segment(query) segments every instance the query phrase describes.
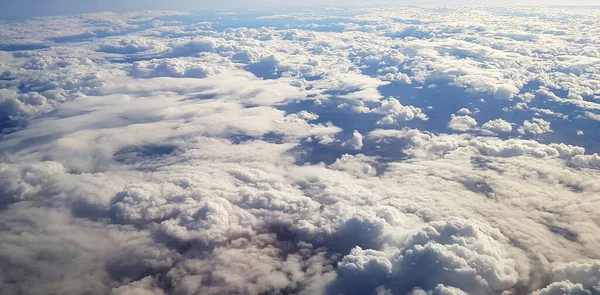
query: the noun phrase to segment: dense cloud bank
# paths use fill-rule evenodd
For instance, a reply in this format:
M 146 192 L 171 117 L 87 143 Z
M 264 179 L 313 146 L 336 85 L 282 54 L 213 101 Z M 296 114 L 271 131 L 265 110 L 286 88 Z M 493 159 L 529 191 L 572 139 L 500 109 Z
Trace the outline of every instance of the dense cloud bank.
M 95 14 L 0 24 L 0 125 L 2 132 L 0 143 L 0 287 L 3 294 L 546 294 L 600 294 L 600 147 L 600 49 L 599 12 L 591 9 L 437 7 L 433 8 L 400 7 L 386 10 L 373 9 L 306 11 L 284 14 L 166 13 Z

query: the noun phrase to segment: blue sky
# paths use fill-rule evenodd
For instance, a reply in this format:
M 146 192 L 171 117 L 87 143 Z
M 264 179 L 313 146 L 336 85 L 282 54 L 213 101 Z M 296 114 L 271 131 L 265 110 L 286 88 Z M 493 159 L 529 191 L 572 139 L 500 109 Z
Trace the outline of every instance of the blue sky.
M 170 1 L 156 0 L 107 0 L 103 1 L 97 0 L 2 0 L 0 4 L 0 19 L 7 20 L 12 20 L 30 17 L 86 13 L 108 11 L 119 12 L 149 10 L 192 10 L 218 8 L 223 9 L 254 9 L 301 7 L 316 7 L 328 5 L 343 6 L 368 5 L 411 4 L 447 4 L 458 3 L 481 4 L 499 3 L 522 4 L 545 4 L 568 5 L 598 5 L 595 0 L 576 0 L 572 1 L 560 0 L 526 0 L 522 1 L 508 0 L 485 1 L 477 0 L 456 0 L 452 1 L 438 0 L 375 0 L 361 1 L 357 5 L 355 1 L 337 0 L 329 1 L 319 0 L 297 1 L 271 0 L 252 0 L 248 1 L 238 0 L 225 0 L 221 1 L 203 0 L 174 0 Z

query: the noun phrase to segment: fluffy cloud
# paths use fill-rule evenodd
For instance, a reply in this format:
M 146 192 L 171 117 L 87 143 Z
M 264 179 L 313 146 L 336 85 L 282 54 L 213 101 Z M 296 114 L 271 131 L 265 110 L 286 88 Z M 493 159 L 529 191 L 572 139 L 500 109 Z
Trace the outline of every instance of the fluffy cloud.
M 5 294 L 453 294 L 597 294 L 598 287 L 600 174 L 595 125 L 600 85 L 596 39 L 598 14 L 594 11 L 532 7 L 449 7 L 442 9 L 412 7 L 301 12 L 285 15 L 209 13 L 196 15 L 165 13 L 96 14 L 1 24 L 0 67 L 1 142 L 0 189 L 0 285 Z
M 467 108 L 462 108 L 457 111 L 458 116 L 459 115 L 470 115 L 473 113 Z
M 523 122 L 523 126 L 519 127 L 518 132 L 522 134 L 529 134 L 538 135 L 550 132 L 552 132 L 552 130 L 549 122 L 543 119 L 539 118 L 534 118 L 530 121 L 531 120 L 526 120 Z
M 381 102 L 381 106 L 377 108 L 377 112 L 385 114 L 385 117 L 378 121 L 378 124 L 385 125 L 391 125 L 396 124 L 400 122 L 413 120 L 415 118 L 423 120 L 427 120 L 427 116 L 423 113 L 421 109 L 413 106 L 404 106 L 397 100 L 393 98 L 390 98 Z
M 494 119 L 496 120 L 491 120 L 487 122 L 482 125 L 482 129 L 490 131 L 499 133 L 504 132 L 504 133 L 513 131 L 512 130 L 512 125 L 508 122 L 502 119 Z
M 161 52 L 167 49 L 163 41 L 145 38 L 113 38 L 105 41 L 99 46 L 98 51 L 109 53 L 124 54 L 150 53 Z
M 515 260 L 507 259 L 501 241 L 506 238 L 499 236 L 498 232 L 487 232 L 483 231 L 472 224 L 456 220 L 434 223 L 408 238 L 396 259 L 396 275 L 398 279 L 393 282 L 396 293 L 402 293 L 410 290 L 417 286 L 426 289 L 433 290 L 440 284 L 455 287 L 470 293 L 485 293 L 489 290 L 507 290 L 518 281 L 518 274 L 515 268 Z M 423 265 L 417 271 L 411 266 L 417 264 Z
M 496 87 L 495 86 L 494 93 L 494 97 L 500 99 L 511 99 L 517 94 L 520 92 L 519 88 L 513 85 L 508 84 L 504 84 Z
M 190 59 L 178 58 L 170 58 L 157 60 L 143 61 L 136 61 L 132 66 L 131 72 L 133 76 L 142 78 L 157 77 L 179 77 L 200 78 L 204 78 L 208 76 L 213 76 L 235 68 L 231 61 L 223 59 L 218 56 L 204 56 L 201 58 Z
M 478 125 L 477 121 L 473 118 L 469 116 L 460 116 L 452 115 L 451 118 L 450 122 L 448 123 L 448 127 L 453 130 L 460 131 L 467 131 L 472 129 Z
M 362 149 L 363 145 L 363 138 L 362 134 L 355 130 L 353 133 L 351 138 L 347 141 L 342 144 L 342 146 L 352 148 L 350 149 L 358 150 Z
M 553 270 L 553 278 L 554 282 L 548 286 L 534 293 L 535 294 L 545 295 L 556 294 L 594 294 L 600 290 L 600 262 L 594 262 L 587 264 L 572 263 L 557 265 Z
M 516 284 L 518 277 L 514 260 L 504 258 L 502 245 L 497 239 L 505 239 L 494 232 L 486 232 L 468 222 L 459 219 L 442 222 L 434 222 L 409 236 L 397 253 L 389 255 L 384 252 L 355 248 L 341 260 L 338 266 L 339 280 L 343 281 L 339 287 L 346 292 L 356 292 L 357 285 L 366 293 L 371 293 L 377 287 L 384 286 L 394 294 L 406 294 L 417 289 L 433 291 L 443 286 L 469 293 L 486 293 L 490 290 L 505 290 Z M 350 283 L 357 280 L 361 283 Z M 416 270 L 414 265 L 420 265 Z
M 577 155 L 577 156 L 573 158 L 573 163 L 576 165 L 583 167 L 600 168 L 600 155 L 596 154 L 588 155 Z

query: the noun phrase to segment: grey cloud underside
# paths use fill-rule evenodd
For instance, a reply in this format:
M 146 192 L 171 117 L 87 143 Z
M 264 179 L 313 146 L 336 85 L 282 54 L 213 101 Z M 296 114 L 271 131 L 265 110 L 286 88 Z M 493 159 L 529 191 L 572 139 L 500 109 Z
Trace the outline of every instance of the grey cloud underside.
M 597 10 L 530 7 L 436 8 L 399 7 L 387 9 L 305 11 L 281 14 L 207 12 L 200 14 L 153 12 L 121 14 L 105 13 L 0 24 L 0 124 L 2 128 L 0 178 L 0 286 L 3 294 L 589 294 L 600 294 L 600 147 L 600 54 Z

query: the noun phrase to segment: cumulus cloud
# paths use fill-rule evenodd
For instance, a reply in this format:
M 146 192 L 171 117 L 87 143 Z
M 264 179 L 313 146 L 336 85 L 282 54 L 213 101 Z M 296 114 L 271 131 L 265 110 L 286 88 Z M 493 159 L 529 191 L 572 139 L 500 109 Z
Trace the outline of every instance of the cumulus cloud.
M 161 52 L 167 49 L 166 44 L 160 40 L 145 38 L 112 38 L 102 42 L 98 49 L 98 51 L 109 53 L 124 54 L 151 53 L 156 53 Z
M 523 126 L 519 127 L 518 132 L 522 134 L 529 134 L 538 135 L 546 133 L 552 132 L 551 126 L 550 122 L 540 118 L 534 118 L 530 121 L 531 120 L 526 120 L 523 122 Z
M 0 107 L 0 159 L 0 288 L 7 294 L 464 294 L 598 294 L 600 246 L 597 214 L 600 202 L 600 165 L 594 129 L 600 92 L 597 44 L 597 11 L 530 7 L 447 7 L 443 9 L 416 7 L 333 9 L 285 14 L 208 12 L 190 15 L 154 12 L 121 14 L 107 13 L 0 24 Z
M 573 163 L 578 166 L 585 167 L 600 168 L 600 155 L 596 154 L 588 155 L 577 155 L 577 156 L 573 158 Z
M 457 116 L 453 114 L 449 123 L 448 122 L 448 127 L 451 129 L 458 131 L 467 131 L 472 129 L 478 125 L 477 121 L 473 118 L 469 116 Z
M 489 290 L 506 290 L 516 283 L 518 279 L 518 274 L 515 268 L 515 261 L 502 254 L 504 250 L 501 244 L 504 237 L 498 236 L 498 232 L 485 232 L 470 223 L 466 223 L 459 221 L 448 221 L 440 223 L 434 223 L 409 237 L 397 258 L 396 275 L 400 278 L 393 283 L 397 293 L 402 293 L 418 286 L 424 289 L 433 290 L 440 284 L 455 287 L 468 293 L 485 293 Z M 423 266 L 416 273 L 412 266 L 417 262 Z
M 452 151 L 460 151 L 469 150 L 478 154 L 500 157 L 512 157 L 526 155 L 539 158 L 551 158 L 580 159 L 584 164 L 583 159 L 593 159 L 594 155 L 584 155 L 585 148 L 570 145 L 560 144 L 542 144 L 536 141 L 531 140 L 513 139 L 503 140 L 493 137 L 474 137 L 468 134 L 438 135 L 428 133 L 413 129 L 407 130 L 384 130 L 378 129 L 369 133 L 368 137 L 376 141 L 386 142 L 390 139 L 401 139 L 406 140 L 406 146 L 403 151 L 415 157 L 441 156 Z
M 133 76 L 142 78 L 157 77 L 180 77 L 203 78 L 220 74 L 226 71 L 235 69 L 234 65 L 229 60 L 225 60 L 217 56 L 205 56 L 202 58 L 191 59 L 175 58 L 170 58 L 157 60 L 143 61 L 136 61 L 132 66 L 131 72 Z
M 482 125 L 482 129 L 490 131 L 499 133 L 504 132 L 504 133 L 513 131 L 512 130 L 512 125 L 508 122 L 502 119 L 494 119 L 496 120 L 491 120 L 487 122 Z
M 467 108 L 462 108 L 457 111 L 458 116 L 459 115 L 470 115 L 473 113 Z
M 517 94 L 520 92 L 519 88 L 518 88 L 513 85 L 507 84 L 503 84 L 496 87 L 495 86 L 494 93 L 494 97 L 500 99 L 511 99 Z
M 489 290 L 506 290 L 518 281 L 518 273 L 515 269 L 515 260 L 505 259 L 502 253 L 504 250 L 497 232 L 486 232 L 468 222 L 460 220 L 452 220 L 443 222 L 435 222 L 409 236 L 397 253 L 390 255 L 380 251 L 366 250 L 356 247 L 338 263 L 339 280 L 345 280 L 339 288 L 347 288 L 346 292 L 353 292 L 356 285 L 362 287 L 364 293 L 372 293 L 376 287 L 384 286 L 394 294 L 404 294 L 420 290 L 433 292 L 442 288 L 448 288 L 470 293 L 485 293 Z M 358 280 L 360 284 L 350 283 Z M 415 265 L 420 265 L 415 270 Z
M 391 98 L 382 101 L 380 107 L 376 111 L 385 115 L 382 119 L 377 122 L 378 124 L 385 125 L 391 125 L 399 123 L 405 121 L 409 121 L 415 119 L 427 120 L 427 116 L 423 113 L 421 109 L 413 106 L 403 106 L 398 100 L 393 98 Z
M 358 150 L 362 149 L 363 145 L 363 137 L 361 133 L 355 130 L 354 130 L 351 138 L 342 144 L 342 146 L 352 148 L 350 149 Z

